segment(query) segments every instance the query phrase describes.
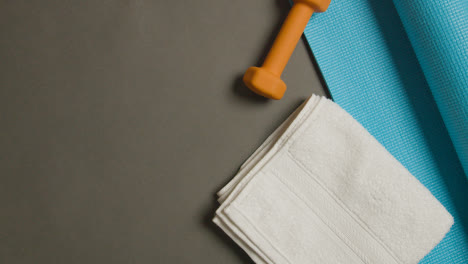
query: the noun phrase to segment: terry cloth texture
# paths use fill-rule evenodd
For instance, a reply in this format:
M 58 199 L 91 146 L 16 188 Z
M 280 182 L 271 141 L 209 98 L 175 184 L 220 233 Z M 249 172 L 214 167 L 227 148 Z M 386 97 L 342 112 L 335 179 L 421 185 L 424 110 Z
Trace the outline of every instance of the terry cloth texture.
M 233 180 L 218 193 L 221 204 L 213 220 L 258 263 L 416 263 L 428 253 L 446 234 L 453 223 L 453 218 L 428 190 L 355 120 L 341 108 L 330 100 L 316 96 L 312 97 L 290 116 L 243 165 Z

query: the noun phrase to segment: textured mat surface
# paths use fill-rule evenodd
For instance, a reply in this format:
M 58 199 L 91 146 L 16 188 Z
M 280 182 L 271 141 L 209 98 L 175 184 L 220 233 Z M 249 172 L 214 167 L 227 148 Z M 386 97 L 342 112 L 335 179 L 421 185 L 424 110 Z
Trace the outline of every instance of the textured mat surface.
M 450 135 L 466 174 L 468 174 L 468 0 L 393 0 L 414 50 Z
M 334 100 L 355 117 L 373 135 L 439 199 L 455 218 L 455 224 L 445 238 L 430 254 L 425 257 L 422 263 L 468 263 L 468 237 L 465 230 L 468 225 L 468 185 L 464 172 L 433 96 L 425 74 L 427 68 L 422 69 L 394 4 L 391 0 L 344 0 L 333 1 L 326 13 L 314 15 L 305 32 L 306 37 L 316 58 Z M 404 8 L 403 4 L 399 4 L 399 9 Z

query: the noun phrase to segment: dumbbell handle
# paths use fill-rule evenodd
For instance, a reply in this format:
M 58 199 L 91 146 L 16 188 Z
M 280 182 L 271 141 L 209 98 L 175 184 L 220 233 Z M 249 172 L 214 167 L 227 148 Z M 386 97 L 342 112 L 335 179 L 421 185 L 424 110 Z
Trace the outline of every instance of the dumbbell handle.
M 280 30 L 262 66 L 263 67 L 250 67 L 244 75 L 243 79 L 245 84 L 254 92 L 265 97 L 278 100 L 281 99 L 286 89 L 286 84 L 282 81 L 280 77 L 300 38 L 310 18 L 314 12 L 324 12 L 328 7 L 331 0 L 294 0 L 294 4 L 291 9 Z
M 304 30 L 314 11 L 314 9 L 309 5 L 303 2 L 296 2 L 292 7 L 279 32 L 264 62 L 262 67 L 279 76 L 281 75 L 298 42 L 300 39 Z

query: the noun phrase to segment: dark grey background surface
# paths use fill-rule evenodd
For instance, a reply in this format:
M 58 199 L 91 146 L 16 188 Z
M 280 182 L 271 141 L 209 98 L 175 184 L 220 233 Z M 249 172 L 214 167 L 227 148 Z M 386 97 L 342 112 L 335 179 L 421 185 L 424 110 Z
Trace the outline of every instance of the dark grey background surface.
M 0 263 L 250 263 L 249 257 L 210 221 L 216 207 L 215 194 L 234 174 L 239 166 L 284 119 L 311 93 L 324 94 L 305 43 L 301 40 L 283 75 L 289 90 L 281 101 L 268 101 L 254 95 L 243 86 L 240 78 L 248 67 L 260 63 L 289 7 L 286 0 L 265 0 L 233 1 L 229 0 L 165 1 L 134 0 L 118 1 L 42 1 L 0 0 Z

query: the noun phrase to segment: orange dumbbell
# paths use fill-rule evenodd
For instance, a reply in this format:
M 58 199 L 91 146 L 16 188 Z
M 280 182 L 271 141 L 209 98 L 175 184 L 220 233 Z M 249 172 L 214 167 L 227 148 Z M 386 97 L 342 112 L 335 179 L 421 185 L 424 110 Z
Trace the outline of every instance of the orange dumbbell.
M 262 66 L 263 67 L 250 67 L 244 75 L 243 80 L 246 85 L 254 92 L 265 97 L 278 100 L 282 98 L 286 89 L 286 84 L 282 81 L 280 77 L 302 34 L 309 20 L 314 12 L 325 12 L 332 0 L 294 0 L 294 4 L 291 9 L 280 30 Z

